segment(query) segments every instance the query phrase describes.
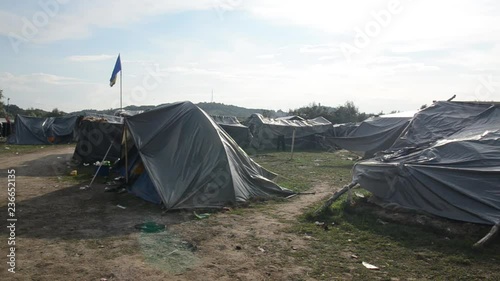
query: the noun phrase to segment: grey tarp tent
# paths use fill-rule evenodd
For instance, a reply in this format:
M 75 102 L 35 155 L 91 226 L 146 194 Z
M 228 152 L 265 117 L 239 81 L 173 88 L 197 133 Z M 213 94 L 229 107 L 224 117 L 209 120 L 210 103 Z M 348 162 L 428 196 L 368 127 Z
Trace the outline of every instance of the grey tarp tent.
M 363 157 L 368 158 L 373 156 L 378 152 L 385 150 L 391 147 L 395 141 L 407 126 L 416 112 L 407 112 L 403 113 L 384 115 L 377 117 L 372 117 L 356 125 L 345 127 L 349 132 L 344 132 L 346 135 L 340 137 L 336 136 L 328 138 L 328 140 L 341 148 L 362 154 Z M 339 133 L 339 128 L 337 128 L 337 133 Z
M 77 131 L 78 139 L 73 156 L 74 159 L 82 163 L 93 163 L 97 161 L 102 161 L 108 150 L 109 149 L 106 159 L 113 162 L 120 158 L 121 141 L 123 126 L 123 118 L 121 117 L 99 114 L 86 114 L 86 116 L 81 120 L 77 126 Z
M 357 163 L 353 170 L 353 179 L 366 189 L 372 192 L 376 198 L 380 199 L 383 205 L 389 205 L 427 212 L 439 216 L 462 221 L 487 224 L 500 224 L 500 106 L 493 105 L 453 102 L 438 102 L 416 114 L 406 130 L 396 142 L 383 156 Z
M 17 114 L 14 125 L 14 132 L 8 137 L 8 143 L 13 144 L 35 145 L 40 144 L 52 144 L 69 143 L 76 140 L 76 131 L 75 129 L 79 116 L 48 117 L 46 118 L 33 117 L 18 115 Z
M 126 118 L 125 123 L 133 141 L 133 145 L 138 153 L 138 160 L 143 162 L 144 171 L 136 182 L 131 186 L 131 191 L 149 201 L 161 201 L 167 209 L 198 208 L 219 208 L 229 203 L 243 202 L 253 198 L 269 199 L 275 197 L 284 197 L 294 194 L 292 191 L 282 188 L 270 180 L 274 175 L 260 166 L 251 159 L 246 154 L 225 131 L 220 128 L 204 111 L 190 102 L 184 102 L 159 107 L 141 114 Z
M 292 140 L 293 133 L 295 130 L 295 147 L 299 149 L 325 149 L 323 140 L 325 134 L 331 130 L 332 123 L 326 119 L 322 117 L 306 120 L 297 120 L 275 119 L 266 118 L 259 114 L 252 114 L 246 123 L 248 125 L 253 136 L 253 146 L 259 150 L 272 149 L 276 149 L 279 135 L 284 136 L 286 145 L 290 147 Z
M 236 117 L 232 116 L 211 116 L 217 124 L 225 130 L 236 142 L 240 147 L 245 148 L 250 144 L 252 140 L 252 136 L 248 127 L 241 124 Z

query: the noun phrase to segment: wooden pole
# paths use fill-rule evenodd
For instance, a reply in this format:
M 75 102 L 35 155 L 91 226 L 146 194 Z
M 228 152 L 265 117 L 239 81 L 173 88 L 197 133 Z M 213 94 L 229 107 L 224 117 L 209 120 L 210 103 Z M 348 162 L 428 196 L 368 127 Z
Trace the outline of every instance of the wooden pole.
M 497 225 L 494 225 L 488 234 L 480 240 L 473 245 L 473 247 L 478 248 L 482 247 L 488 243 L 498 234 L 500 226 L 499 224 L 495 224 Z
M 352 188 L 356 186 L 358 183 L 353 181 L 349 184 L 345 186 L 341 189 L 334 193 L 318 210 L 316 210 L 314 214 L 317 215 L 319 214 L 331 206 L 336 199 L 337 199 L 343 194 L 348 191 Z
M 296 130 L 294 127 L 292 137 L 291 152 L 291 159 L 293 160 L 294 147 L 295 137 Z
M 124 129 L 123 131 L 125 151 L 125 177 L 126 183 L 127 185 L 129 181 L 128 178 L 128 153 L 127 134 L 127 127 L 124 119 Z M 124 116 L 123 118 L 125 118 Z

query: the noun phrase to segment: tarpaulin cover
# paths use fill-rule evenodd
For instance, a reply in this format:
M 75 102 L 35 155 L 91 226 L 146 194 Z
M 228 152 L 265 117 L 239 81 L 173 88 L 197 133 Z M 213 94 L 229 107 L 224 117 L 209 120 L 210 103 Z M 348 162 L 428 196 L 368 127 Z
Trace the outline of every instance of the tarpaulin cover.
M 333 132 L 338 134 L 343 133 L 348 134 L 340 137 L 336 136 L 328 138 L 329 141 L 342 148 L 348 150 L 362 154 L 366 158 L 374 156 L 377 152 L 385 150 L 391 147 L 396 139 L 397 139 L 410 122 L 412 115 L 407 117 L 385 117 L 383 116 L 370 118 L 356 125 L 348 126 L 346 124 L 346 128 L 334 128 Z
M 219 208 L 229 203 L 242 202 L 254 198 L 261 198 L 265 199 L 288 196 L 295 193 L 287 189 L 282 188 L 270 180 L 275 175 L 261 167 L 251 159 L 245 153 L 224 130 L 219 127 L 204 111 L 190 102 L 184 102 L 160 107 L 126 119 L 126 125 L 131 134 L 147 173 L 166 209 L 196 208 Z
M 79 122 L 77 129 L 78 140 L 74 152 L 73 158 L 83 163 L 93 163 L 97 161 L 102 161 L 109 148 L 109 152 L 105 160 L 113 162 L 120 158 L 121 141 L 123 125 L 123 121 L 120 117 L 110 116 L 104 116 L 92 116 L 92 118 L 85 117 L 82 121 Z
M 14 127 L 14 134 L 11 134 L 8 140 L 9 144 L 22 144 L 26 145 L 49 144 L 53 144 L 68 143 L 74 141 L 76 137 L 75 126 L 80 116 L 47 117 L 49 118 L 30 117 L 28 116 L 17 115 Z
M 217 124 L 225 130 L 236 142 L 239 146 L 245 148 L 251 143 L 252 139 L 252 135 L 248 127 L 241 124 L 236 117 L 232 116 L 211 116 Z
M 299 149 L 308 149 L 323 148 L 321 141 L 323 138 L 319 136 L 331 131 L 332 123 L 323 117 L 318 117 L 314 119 L 304 120 L 297 120 L 275 119 L 266 118 L 259 114 L 252 114 L 247 121 L 247 123 L 253 136 L 253 144 L 258 150 L 272 149 L 276 149 L 279 135 L 284 135 L 286 145 L 290 147 L 292 140 L 294 129 L 295 131 L 295 141 L 294 146 Z
M 396 143 L 382 156 L 355 164 L 353 178 L 364 188 L 370 191 L 386 204 L 426 212 L 451 219 L 476 223 L 491 224 L 500 224 L 500 106 L 491 105 L 453 102 L 438 102 L 419 112 Z

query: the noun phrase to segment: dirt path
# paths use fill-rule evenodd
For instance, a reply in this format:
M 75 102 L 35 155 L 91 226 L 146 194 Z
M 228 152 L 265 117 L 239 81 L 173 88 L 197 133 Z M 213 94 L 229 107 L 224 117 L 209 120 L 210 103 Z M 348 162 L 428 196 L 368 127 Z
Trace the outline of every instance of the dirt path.
M 305 208 L 331 194 L 332 188 L 324 184 L 318 184 L 311 191 L 317 192 L 312 195 L 302 195 L 283 203 L 274 204 L 262 209 L 244 211 L 243 215 L 235 215 L 230 212 L 218 215 L 210 219 L 209 223 L 189 221 L 173 228 L 185 237 L 191 237 L 199 246 L 198 254 L 202 259 L 202 263 L 190 271 L 178 276 L 178 280 L 203 280 L 199 276 L 203 276 L 208 280 L 310 280 L 307 276 L 309 269 L 297 266 L 292 256 L 299 253 L 303 248 L 308 246 L 307 237 L 300 237 L 291 233 L 287 233 L 286 229 L 296 221 L 297 217 L 302 214 Z
M 0 163 L 1 178 L 5 178 L 6 168 L 15 168 L 17 177 L 17 199 L 20 219 L 18 233 L 18 273 L 13 280 L 99 280 L 103 278 L 110 280 L 308 280 L 309 268 L 297 266 L 294 256 L 300 255 L 302 249 L 308 246 L 309 240 L 287 231 L 304 209 L 332 193 L 333 188 L 325 184 L 318 184 L 311 189 L 315 194 L 298 196 L 283 202 L 267 204 L 254 204 L 247 208 L 236 209 L 225 213 L 218 213 L 205 220 L 193 220 L 192 212 L 176 212 L 163 214 L 158 207 L 128 194 L 105 193 L 101 184 L 90 190 L 80 190 L 79 186 L 59 179 L 62 175 L 66 175 L 71 168 L 72 146 L 44 148 L 40 151 L 23 154 L 2 156 Z M 149 220 L 167 225 L 167 231 L 156 234 L 143 234 L 134 229 L 134 225 Z M 0 203 L 2 209 L 6 204 L 6 197 L 2 196 Z M 0 247 L 2 254 L 8 249 L 5 242 Z M 117 205 L 128 206 L 125 210 L 118 208 Z M 0 234 L 2 241 L 6 234 L 3 230 Z M 1 191 L 5 193 L 6 186 L 2 184 Z M 6 221 L 3 213 L 0 220 Z M 190 250 L 185 252 L 186 244 Z

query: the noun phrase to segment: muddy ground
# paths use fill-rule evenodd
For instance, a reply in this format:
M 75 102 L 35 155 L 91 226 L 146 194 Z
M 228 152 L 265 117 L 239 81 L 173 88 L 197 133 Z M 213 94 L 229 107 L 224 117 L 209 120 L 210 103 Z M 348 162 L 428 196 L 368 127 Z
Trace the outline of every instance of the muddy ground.
M 185 211 L 165 213 L 157 206 L 144 201 L 132 195 L 104 192 L 104 184 L 97 184 L 90 190 L 79 189 L 83 185 L 68 178 L 68 173 L 73 169 L 71 161 L 73 146 L 56 146 L 29 153 L 0 155 L 1 189 L 0 205 L 2 226 L 7 220 L 7 169 L 14 168 L 16 172 L 16 268 L 16 274 L 7 273 L 6 261 L 1 262 L 0 279 L 5 280 L 309 280 L 309 268 L 297 266 L 292 255 L 287 254 L 305 249 L 310 241 L 295 234 L 283 231 L 294 222 L 303 209 L 328 196 L 336 188 L 320 182 L 313 187 L 314 195 L 303 195 L 281 202 L 247 207 L 214 214 L 208 219 L 196 220 L 192 212 Z M 133 226 L 151 221 L 167 225 L 167 230 L 159 233 L 142 233 Z M 8 252 L 7 238 L 8 234 L 4 225 L 0 234 L 0 250 L 5 260 Z

